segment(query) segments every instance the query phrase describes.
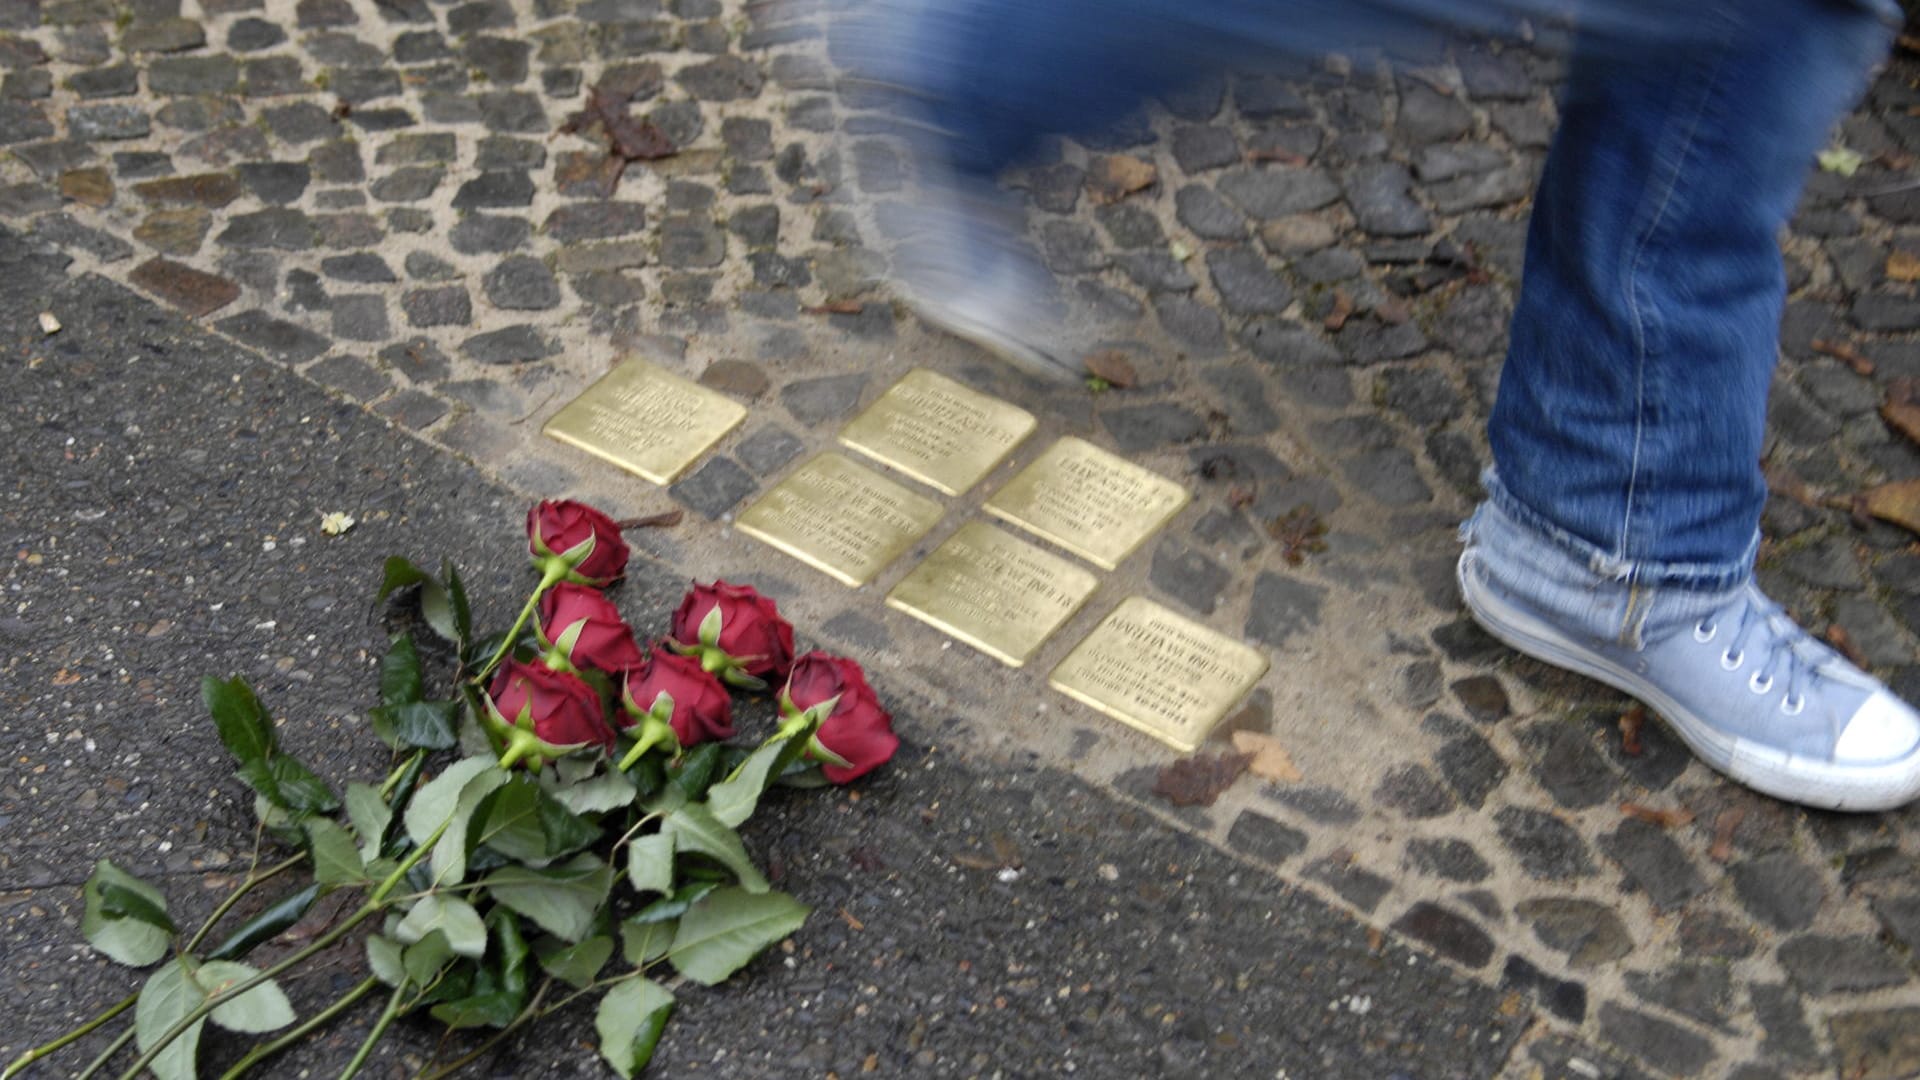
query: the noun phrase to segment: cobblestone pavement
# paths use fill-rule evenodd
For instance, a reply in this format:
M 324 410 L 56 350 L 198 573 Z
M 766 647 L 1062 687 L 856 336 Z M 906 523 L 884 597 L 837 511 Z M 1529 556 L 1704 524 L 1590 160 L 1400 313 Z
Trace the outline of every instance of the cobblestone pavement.
M 730 0 L 0 0 L 0 217 L 536 494 L 574 493 L 635 514 L 682 503 L 688 522 L 639 539 L 686 573 L 756 580 L 825 638 L 943 703 L 953 719 L 907 736 L 1062 763 L 1503 988 L 1541 1018 L 1510 1062 L 1509 1076 L 1898 1077 L 1920 1074 L 1920 868 L 1914 812 L 1852 818 L 1797 811 L 1722 784 L 1653 723 L 1623 739 L 1619 696 L 1509 654 L 1470 627 L 1452 591 L 1453 526 L 1473 502 L 1531 186 L 1553 124 L 1551 55 L 1466 45 L 1416 65 L 1347 56 L 1306 71 L 1205 83 L 1010 179 L 1030 200 L 1035 241 L 1077 302 L 1101 313 L 1140 374 L 1136 387 L 1102 393 L 1031 386 L 964 345 L 924 329 L 873 288 L 888 200 L 912 198 L 912 177 L 869 93 L 832 78 L 816 8 Z M 730 531 L 729 516 L 912 366 L 938 368 L 1035 409 L 1042 431 L 920 546 L 926 552 L 1055 434 L 1083 434 L 1192 485 L 1199 497 L 1017 676 L 880 605 L 911 556 L 865 590 L 848 591 Z M 1877 414 L 1919 371 L 1920 189 L 1865 196 L 1909 174 L 1920 147 L 1920 67 L 1898 62 L 1837 138 L 1867 159 L 1853 178 L 1820 172 L 1784 246 L 1791 289 L 1770 454 L 1776 482 L 1760 576 L 1815 631 L 1835 627 L 1908 698 L 1920 697 L 1920 552 L 1907 532 L 1850 516 L 1848 497 L 1878 482 L 1920 476 L 1920 455 Z M 1275 666 L 1233 727 L 1266 730 L 1290 750 L 1300 782 L 1241 781 L 1209 809 L 1174 810 L 1149 790 L 1168 753 L 1046 690 L 1043 675 L 1123 594 L 1145 592 L 1272 650 Z M 539 424 L 618 357 L 642 353 L 751 404 L 749 422 L 666 494 L 539 437 Z M 654 127 L 625 129 L 625 168 L 598 134 L 563 131 L 593 89 Z

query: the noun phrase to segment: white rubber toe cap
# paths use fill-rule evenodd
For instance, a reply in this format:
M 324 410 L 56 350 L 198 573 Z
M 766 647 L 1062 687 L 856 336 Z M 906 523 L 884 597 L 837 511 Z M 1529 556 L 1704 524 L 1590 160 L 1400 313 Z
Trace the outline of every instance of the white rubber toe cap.
M 1871 764 L 1894 761 L 1912 754 L 1920 744 L 1920 714 L 1885 689 L 1880 689 L 1864 701 L 1841 733 L 1834 747 L 1834 761 L 1840 764 Z

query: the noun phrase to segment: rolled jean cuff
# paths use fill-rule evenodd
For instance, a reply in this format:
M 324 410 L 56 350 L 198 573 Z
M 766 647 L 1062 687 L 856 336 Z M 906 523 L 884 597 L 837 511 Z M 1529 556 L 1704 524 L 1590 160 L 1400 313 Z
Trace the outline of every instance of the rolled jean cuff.
M 1488 467 L 1480 477 L 1490 504 L 1509 520 L 1513 526 L 1583 564 L 1596 578 L 1628 585 L 1641 585 L 1715 594 L 1725 593 L 1744 586 L 1750 579 L 1762 536 L 1757 529 L 1739 558 L 1723 563 L 1671 562 L 1620 557 L 1557 526 L 1540 513 L 1520 502 L 1500 481 L 1496 468 Z

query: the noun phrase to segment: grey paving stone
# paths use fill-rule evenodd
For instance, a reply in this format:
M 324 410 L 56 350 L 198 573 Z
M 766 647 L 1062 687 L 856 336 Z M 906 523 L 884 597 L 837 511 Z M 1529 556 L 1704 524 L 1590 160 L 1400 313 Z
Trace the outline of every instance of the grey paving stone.
M 1709 1026 L 1725 1028 L 1733 1003 L 1733 981 L 1728 967 L 1721 963 L 1693 961 L 1677 964 L 1657 972 L 1630 972 L 1624 977 L 1628 988 L 1640 998 Z
M 1175 196 L 1176 216 L 1180 223 L 1201 238 L 1211 240 L 1239 240 L 1245 238 L 1247 230 L 1245 217 L 1211 188 L 1198 184 L 1191 184 L 1179 189 Z
M 468 255 L 512 252 L 525 247 L 531 234 L 531 224 L 524 219 L 510 216 L 470 213 L 459 220 L 449 234 L 450 243 L 457 252 Z
M 1881 943 L 1869 937 L 1807 934 L 1791 939 L 1779 947 L 1777 957 L 1793 982 L 1807 992 L 1819 996 L 1850 992 L 1859 992 L 1901 985 L 1909 981 L 1908 971 Z
M 1408 841 L 1406 850 L 1407 864 L 1419 872 L 1454 882 L 1475 883 L 1482 881 L 1491 875 L 1492 868 L 1473 846 L 1465 840 L 1415 838 Z
M 1150 404 L 1109 409 L 1101 412 L 1101 420 L 1123 452 L 1137 453 L 1165 446 L 1191 441 L 1205 435 L 1205 422 L 1196 414 L 1180 406 L 1169 404 Z
M 149 62 L 147 69 L 147 84 L 152 93 L 166 95 L 191 94 L 215 94 L 231 92 L 238 88 L 239 65 L 232 56 L 160 57 Z
M 1174 294 L 1159 294 L 1153 297 L 1152 305 L 1161 326 L 1175 342 L 1199 355 L 1214 355 L 1224 350 L 1227 343 L 1224 325 L 1220 317 L 1213 309 L 1189 296 Z
M 540 168 L 546 163 L 547 155 L 545 147 L 537 141 L 502 135 L 488 135 L 480 140 L 476 151 L 474 165 L 483 171 L 502 170 L 531 170 Z
M 455 195 L 452 204 L 455 209 L 462 211 L 478 209 L 516 208 L 530 206 L 536 191 L 531 176 L 523 171 L 500 170 L 485 172 L 463 183 Z
M 90 99 L 129 96 L 137 93 L 139 84 L 136 70 L 130 63 L 79 71 L 68 77 L 65 85 L 82 99 Z
M 559 306 L 560 294 L 557 280 L 543 261 L 526 255 L 515 255 L 502 260 L 482 280 L 489 301 L 496 307 L 507 310 L 544 310 Z
M 382 348 L 377 355 L 380 361 L 392 369 L 401 372 L 409 381 L 417 384 L 440 382 L 447 378 L 451 369 L 450 359 L 430 338 L 414 337 Z
M 1226 569 L 1203 553 L 1186 548 L 1172 539 L 1162 541 L 1155 551 L 1151 562 L 1150 579 L 1157 588 L 1180 603 L 1201 614 L 1212 614 L 1231 577 Z
M 751 99 L 758 96 L 765 82 L 765 76 L 755 64 L 738 56 L 723 56 L 684 68 L 675 76 L 675 80 L 692 96 L 702 101 L 727 102 Z
M 1813 1065 L 1821 1059 L 1821 1050 L 1816 1036 L 1808 1025 L 1804 1008 L 1798 994 L 1788 985 L 1775 983 L 1750 985 L 1749 993 L 1755 1019 L 1765 1035 L 1760 1048 L 1763 1058 L 1775 1064 Z
M 1270 865 L 1279 865 L 1304 851 L 1308 843 L 1307 834 L 1249 809 L 1240 813 L 1229 830 L 1227 844 L 1236 851 Z
M 1048 221 L 1042 226 L 1041 235 L 1047 268 L 1058 274 L 1090 273 L 1108 266 L 1108 257 L 1092 227 L 1082 222 L 1074 221 Z
M 1424 766 L 1409 763 L 1396 766 L 1386 772 L 1372 794 L 1374 801 L 1390 808 L 1409 818 L 1419 820 L 1443 816 L 1453 811 L 1457 804 L 1448 789 Z
M 305 162 L 268 162 L 264 163 L 243 163 L 236 166 L 234 172 L 251 194 L 264 203 L 282 205 L 293 203 L 304 193 L 311 179 L 311 170 Z
M 1115 247 L 1123 249 L 1149 248 L 1161 251 L 1166 243 L 1165 233 L 1156 217 L 1141 206 L 1129 201 L 1097 208 L 1095 216 Z
M 1861 1009 L 1836 1015 L 1830 1020 L 1829 1029 L 1837 1058 L 1839 1075 L 1867 1080 L 1895 1080 L 1912 1074 L 1915 1063 L 1920 1060 L 1920 1007 L 1899 1006 L 1890 1008 Z
M 256 17 L 247 17 L 235 21 L 228 29 L 227 46 L 232 51 L 242 53 L 263 51 L 275 47 L 288 39 L 285 31 L 276 23 Z
M 681 267 L 712 267 L 720 265 L 725 258 L 726 248 L 725 234 L 710 221 L 692 218 L 669 217 L 661 223 L 659 237 L 659 257 L 665 265 Z
M 521 325 L 506 327 L 468 337 L 461 345 L 461 351 L 477 363 L 489 365 L 502 365 L 526 363 L 544 359 L 558 352 L 560 348 L 533 327 Z
M 84 251 L 100 261 L 110 263 L 126 259 L 134 253 L 133 247 L 112 234 L 83 225 L 66 214 L 50 213 L 36 219 L 33 226 L 33 234 L 36 238 L 59 247 Z
M 1265 259 L 1248 246 L 1215 248 L 1207 253 L 1206 260 L 1212 282 L 1230 312 L 1246 315 L 1279 314 L 1293 302 L 1292 289 L 1268 267 Z
M 1264 435 L 1280 428 L 1280 419 L 1271 406 L 1266 385 L 1257 372 L 1236 365 L 1212 368 L 1203 373 L 1203 378 L 1216 392 L 1216 400 L 1227 417 L 1231 430 L 1237 435 Z
M 1501 987 L 1526 993 L 1555 1016 L 1575 1024 L 1581 1023 L 1586 1017 L 1588 996 L 1587 987 L 1575 980 L 1564 980 L 1551 976 L 1519 954 L 1510 954 L 1504 966 L 1500 982 Z
M 1114 260 L 1135 284 L 1151 293 L 1174 292 L 1189 292 L 1197 288 L 1198 283 L 1188 271 L 1185 264 L 1164 251 L 1122 253 Z
M 1530 877 L 1541 880 L 1570 880 L 1590 875 L 1594 869 L 1587 845 L 1577 830 L 1560 818 L 1548 812 L 1517 806 L 1506 806 L 1495 812 L 1495 822 L 1500 839 L 1518 861 L 1522 870 Z
M 779 428 L 770 426 L 762 428 L 743 439 L 735 451 L 735 456 L 754 474 L 764 477 L 771 476 L 797 457 L 805 445 L 799 438 Z
M 1362 229 L 1373 236 L 1400 237 L 1425 235 L 1432 225 L 1429 215 L 1409 194 L 1412 180 L 1405 166 L 1384 162 L 1361 165 L 1348 170 L 1344 177 L 1344 194 Z
M 1250 215 L 1263 220 L 1277 219 L 1318 209 L 1341 198 L 1341 188 L 1323 170 L 1311 167 L 1271 166 L 1238 170 L 1223 175 L 1217 182 L 1218 191 Z
M 328 343 L 325 338 L 292 323 L 273 318 L 262 311 L 249 311 L 220 320 L 215 326 L 219 331 L 284 363 L 298 365 L 327 351 Z
M 1456 796 L 1467 806 L 1480 810 L 1488 797 L 1504 781 L 1509 771 L 1508 765 L 1487 740 L 1465 722 L 1436 712 L 1422 720 L 1422 730 L 1444 740 L 1433 757 L 1443 777 Z
M 1238 141 L 1231 129 L 1221 126 L 1185 126 L 1175 129 L 1172 141 L 1172 153 L 1183 171 L 1190 175 L 1238 164 L 1242 161 L 1242 152 Z
M 374 407 L 374 411 L 412 430 L 421 430 L 431 426 L 442 418 L 450 411 L 450 407 L 443 401 L 420 390 L 407 389 L 382 401 Z
M 1571 809 L 1588 808 L 1615 799 L 1618 789 L 1619 779 L 1595 745 L 1595 732 L 1587 726 L 1561 717 L 1552 717 L 1530 727 L 1522 736 L 1531 750 L 1531 773 L 1558 805 Z
M 782 401 L 789 413 L 802 424 L 810 427 L 824 424 L 848 415 L 858 404 L 870 378 L 864 372 L 802 380 L 788 383 L 779 390 Z
M 1825 897 L 1826 889 L 1821 873 L 1790 853 L 1778 852 L 1742 861 L 1728 870 L 1736 895 L 1745 909 L 1758 920 L 1781 930 L 1801 930 L 1811 926 Z
M 326 385 L 331 386 L 362 402 L 376 399 L 392 388 L 391 379 L 359 358 L 339 355 L 323 359 L 306 370 L 305 374 Z
M 70 134 L 75 138 L 90 141 L 110 141 L 140 138 L 148 135 L 151 129 L 151 120 L 147 113 L 137 105 L 111 105 L 77 106 L 67 111 L 67 121 Z
M 344 256 L 332 256 L 322 260 L 321 269 L 323 274 L 332 279 L 356 283 L 376 284 L 391 283 L 398 280 L 386 262 L 378 255 L 368 251 Z
M 669 487 L 671 497 L 710 520 L 720 518 L 756 490 L 758 485 L 751 473 L 728 457 L 714 456 L 685 478 Z
M 373 198 L 382 202 L 415 202 L 425 199 L 437 189 L 445 174 L 442 168 L 431 166 L 409 166 L 397 169 L 374 182 L 369 190 Z
M 1567 956 L 1570 968 L 1582 970 L 1612 963 L 1625 957 L 1632 951 L 1634 944 L 1625 924 L 1611 908 L 1598 902 L 1574 898 L 1557 897 L 1526 900 L 1515 906 L 1515 915 L 1526 923 L 1543 945 Z
M 316 180 L 331 183 L 356 183 L 366 176 L 357 145 L 351 141 L 340 139 L 317 146 L 307 158 Z
M 1363 810 L 1344 794 L 1334 788 L 1308 785 L 1270 786 L 1264 792 L 1274 801 L 1295 811 L 1312 821 L 1323 825 L 1344 826 L 1358 822 L 1363 816 Z
M 410 326 L 427 327 L 470 324 L 472 320 L 471 300 L 465 287 L 454 285 L 438 288 L 408 290 L 402 295 L 401 306 Z
M 1492 958 L 1494 947 L 1493 941 L 1486 931 L 1464 916 L 1428 901 L 1420 901 L 1391 924 L 1392 929 L 1425 943 L 1441 955 L 1468 968 L 1483 968 Z
M 1057 214 L 1070 214 L 1077 204 L 1086 176 L 1084 170 L 1073 164 L 1059 163 L 1029 170 L 1025 182 L 1025 187 L 1035 206 L 1042 210 Z
M 233 215 L 215 241 L 223 246 L 240 249 L 266 249 L 290 251 L 304 251 L 313 247 L 317 238 L 313 222 L 305 213 L 289 208 L 270 208 L 256 212 Z
M 1292 635 L 1317 627 L 1327 590 L 1321 586 L 1280 575 L 1270 571 L 1262 571 L 1255 579 L 1248 619 L 1243 632 L 1253 639 L 1276 648 L 1283 646 Z
M 1306 872 L 1309 877 L 1324 883 L 1344 899 L 1366 913 L 1372 913 L 1392 889 L 1393 884 L 1389 879 L 1360 867 L 1349 858 L 1336 855 L 1316 860 L 1308 866 Z
M 377 294 L 335 296 L 331 302 L 332 330 L 335 337 L 346 340 L 375 342 L 386 340 L 391 334 L 384 297 Z
M 1717 1058 L 1712 1045 L 1706 1038 L 1675 1023 L 1612 1003 L 1605 1003 L 1599 1010 L 1600 1030 L 1609 1041 L 1624 1048 L 1642 1060 L 1672 1075 L 1685 1077 L 1696 1076 Z
M 596 202 L 562 206 L 551 213 L 542 225 L 542 230 L 559 242 L 568 244 L 591 240 L 606 239 L 638 233 L 644 230 L 647 220 L 644 206 L 638 203 L 616 202 Z
M 593 272 L 572 277 L 570 282 L 576 294 L 585 302 L 606 307 L 618 307 L 637 302 L 645 297 L 645 289 L 639 281 L 618 272 Z
M 1680 922 L 1678 940 L 1681 953 L 1689 958 L 1740 959 L 1751 955 L 1757 946 L 1751 927 L 1721 912 L 1701 909 L 1696 906 L 1684 912 Z

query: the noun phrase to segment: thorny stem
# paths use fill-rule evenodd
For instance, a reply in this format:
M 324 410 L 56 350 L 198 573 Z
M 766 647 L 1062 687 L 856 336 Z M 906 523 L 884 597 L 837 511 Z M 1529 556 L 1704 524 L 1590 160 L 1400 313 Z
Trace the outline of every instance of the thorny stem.
M 357 984 L 329 1006 L 298 1026 L 270 1041 L 256 1045 L 231 1068 L 221 1075 L 220 1080 L 236 1080 L 256 1064 L 280 1052 L 330 1021 L 379 984 L 378 977 L 370 976 Z
M 97 1072 L 136 1036 L 136 1028 L 129 1027 L 111 1043 L 81 1072 L 77 1074 L 78 1080 L 84 1080 Z M 137 993 L 134 997 L 137 1002 Z
M 407 984 L 403 981 L 401 985 L 394 988 L 387 1005 L 358 1049 L 341 1074 L 339 1080 L 350 1080 L 357 1073 L 389 1026 L 399 1014 L 401 1000 Z
M 546 591 L 565 577 L 569 569 L 564 562 L 554 558 L 546 567 L 539 584 L 528 599 L 508 633 L 494 654 L 472 679 L 475 684 L 483 683 L 508 653 L 519 637 L 537 607 L 539 600 Z
M 415 1080 L 441 1080 L 452 1075 L 491 1051 L 528 1022 L 542 1015 L 540 1004 L 553 984 L 553 979 L 546 979 L 528 1004 L 507 1026 L 485 1041 L 476 1049 L 447 1065 L 428 1073 L 423 1070 Z
M 56 1039 L 27 1051 L 8 1065 L 4 1072 L 0 1072 L 0 1080 L 13 1077 L 34 1062 L 59 1050 L 84 1037 L 136 1004 L 138 997 L 137 992 L 126 997 L 91 1020 Z M 116 1049 L 122 1044 L 117 1042 L 112 1049 Z
M 212 913 L 185 945 L 182 951 L 189 954 L 193 953 L 216 925 L 241 899 L 255 888 L 276 876 L 298 865 L 309 857 L 304 852 L 293 856 L 259 873 L 251 873 Z
M 310 957 L 329 948 L 362 922 L 383 909 L 385 899 L 415 865 L 428 854 L 449 825 L 450 821 L 442 823 L 426 841 L 412 851 L 370 895 L 365 903 L 343 922 L 309 944 L 256 975 L 207 998 L 162 1034 L 119 1079 L 134 1080 L 164 1048 L 220 1005 L 266 982 Z

